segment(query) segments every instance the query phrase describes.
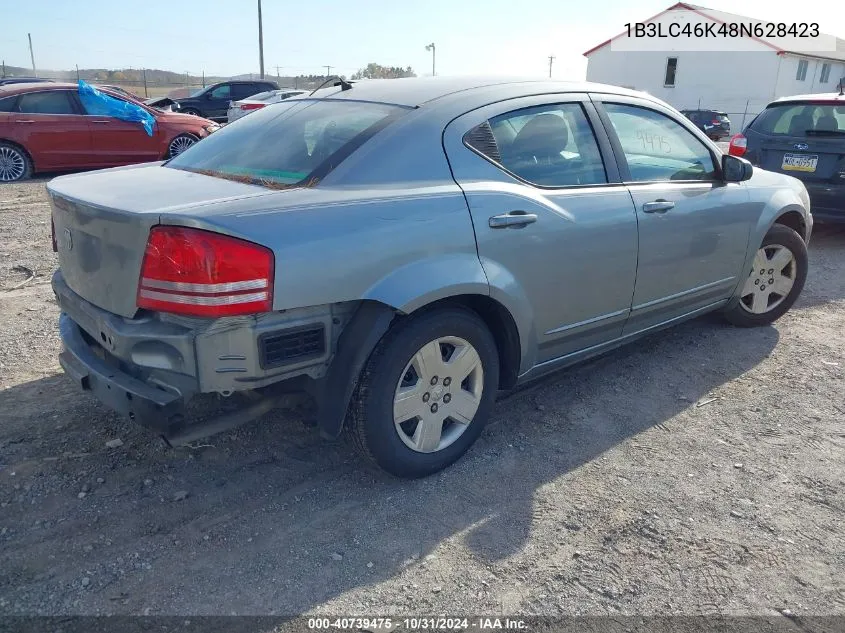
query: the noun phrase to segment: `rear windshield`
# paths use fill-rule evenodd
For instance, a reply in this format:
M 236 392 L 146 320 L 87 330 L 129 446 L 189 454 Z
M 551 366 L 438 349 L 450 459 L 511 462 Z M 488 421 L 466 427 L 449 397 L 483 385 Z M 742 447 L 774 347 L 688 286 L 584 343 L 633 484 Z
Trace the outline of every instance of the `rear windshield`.
M 845 135 L 845 104 L 840 105 L 828 104 L 793 104 L 772 105 L 764 111 L 751 123 L 751 129 L 759 133 L 769 135 L 785 135 L 798 137 L 830 135 L 834 136 Z
M 265 107 L 223 128 L 166 163 L 167 167 L 276 188 L 315 184 L 369 138 L 407 110 L 398 106 L 341 100 L 293 100 Z
M 270 90 L 253 95 L 247 98 L 251 100 L 264 101 L 270 100 L 276 97 L 283 92 L 280 90 Z

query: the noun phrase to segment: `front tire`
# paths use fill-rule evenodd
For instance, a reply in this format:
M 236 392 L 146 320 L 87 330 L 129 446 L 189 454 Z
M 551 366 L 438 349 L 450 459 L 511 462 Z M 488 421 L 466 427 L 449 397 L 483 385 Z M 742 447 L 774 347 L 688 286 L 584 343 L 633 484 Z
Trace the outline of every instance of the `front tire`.
M 172 158 L 180 154 L 200 140 L 199 138 L 192 134 L 185 133 L 177 136 L 172 140 L 168 146 L 168 158 Z
M 32 163 L 26 152 L 19 147 L 10 143 L 0 142 L 0 182 L 19 182 L 27 179 L 31 176 L 32 170 Z
M 752 327 L 770 324 L 785 314 L 796 301 L 805 284 L 808 268 L 808 258 L 806 245 L 800 235 L 792 229 L 783 225 L 776 224 L 770 228 L 755 256 L 750 273 L 744 283 L 739 301 L 724 313 L 727 320 L 733 324 L 742 327 Z
M 473 312 L 459 308 L 448 308 L 423 313 L 400 322 L 389 331 L 376 347 L 362 371 L 347 419 L 348 430 L 359 452 L 369 461 L 397 477 L 415 478 L 430 475 L 448 466 L 462 456 L 480 435 L 491 411 L 498 386 L 499 360 L 495 341 L 483 321 Z

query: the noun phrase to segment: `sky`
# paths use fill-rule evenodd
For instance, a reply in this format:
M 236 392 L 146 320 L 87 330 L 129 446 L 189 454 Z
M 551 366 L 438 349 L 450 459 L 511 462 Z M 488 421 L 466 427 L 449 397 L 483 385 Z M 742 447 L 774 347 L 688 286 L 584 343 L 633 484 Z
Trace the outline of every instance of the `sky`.
M 675 3 L 667 0 L 416 0 L 263 0 L 265 73 L 275 76 L 277 64 L 281 75 L 324 74 L 329 64 L 333 73 L 349 75 L 370 62 L 391 66 L 411 66 L 418 75 L 431 74 L 432 55 L 424 47 L 435 42 L 437 75 L 506 75 L 549 76 L 549 56 L 553 54 L 552 76 L 559 79 L 584 79 L 587 62 L 582 53 L 622 31 L 626 22 L 643 21 Z M 0 58 L 10 65 L 30 67 L 27 33 L 32 33 L 36 67 L 54 70 L 81 68 L 150 68 L 222 76 L 259 72 L 256 0 L 25 0 L 0 0 Z M 806 0 L 787 2 L 768 0 L 699 0 L 695 4 L 775 22 L 818 22 L 822 31 L 845 39 L 845 3 L 840 0 Z

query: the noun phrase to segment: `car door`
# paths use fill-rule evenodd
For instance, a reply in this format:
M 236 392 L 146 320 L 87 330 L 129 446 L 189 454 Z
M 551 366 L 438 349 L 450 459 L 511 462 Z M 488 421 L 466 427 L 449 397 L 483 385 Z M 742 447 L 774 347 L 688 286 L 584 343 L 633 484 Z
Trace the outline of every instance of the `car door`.
M 569 93 L 497 102 L 452 120 L 444 132 L 444 144 L 455 179 L 463 189 L 475 229 L 479 257 L 491 284 L 491 296 L 508 295 L 525 306 L 534 327 L 534 340 L 523 343 L 537 366 L 619 337 L 630 308 L 635 277 L 637 254 L 636 218 L 630 195 L 620 181 L 611 150 L 588 96 Z
M 115 117 L 91 114 L 86 111 L 86 116 L 91 132 L 92 160 L 99 166 L 114 166 L 162 160 L 164 149 L 161 138 L 162 132 L 157 124 L 154 129 L 152 136 L 148 135 L 140 122 L 125 121 Z M 80 103 L 81 108 L 85 109 L 84 104 Z M 108 95 L 118 99 L 114 95 Z
M 737 284 L 744 263 L 754 211 L 745 184 L 723 182 L 718 152 L 684 121 L 670 110 L 648 101 L 618 97 L 595 98 L 617 154 L 619 169 L 636 207 L 639 229 L 638 270 L 631 314 L 623 332 L 628 334 L 680 317 L 715 307 L 729 298 Z
M 79 109 L 75 97 L 71 90 L 40 90 L 19 95 L 14 109 L 8 117 L 13 140 L 19 143 L 30 153 L 38 170 L 69 169 L 91 166 L 91 136 L 86 118 Z
M 226 118 L 230 101 L 233 100 L 232 84 L 228 83 L 224 83 L 219 85 L 213 89 L 206 93 L 206 103 L 203 109 L 203 113 L 207 118 L 216 119 L 221 119 Z

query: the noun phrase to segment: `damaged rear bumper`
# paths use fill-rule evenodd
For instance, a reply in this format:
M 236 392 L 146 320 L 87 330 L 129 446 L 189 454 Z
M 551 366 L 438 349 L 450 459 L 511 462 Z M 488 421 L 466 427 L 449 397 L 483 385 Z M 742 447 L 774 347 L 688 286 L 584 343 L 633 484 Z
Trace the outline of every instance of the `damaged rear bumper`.
M 81 389 L 88 391 L 104 404 L 115 411 L 144 426 L 162 431 L 181 421 L 184 404 L 183 398 L 180 394 L 163 390 L 133 377 L 107 361 L 105 355 L 99 355 L 96 348 L 89 344 L 79 327 L 65 313 L 60 318 L 60 333 L 64 348 L 59 357 L 59 361 L 66 374 L 74 380 Z

